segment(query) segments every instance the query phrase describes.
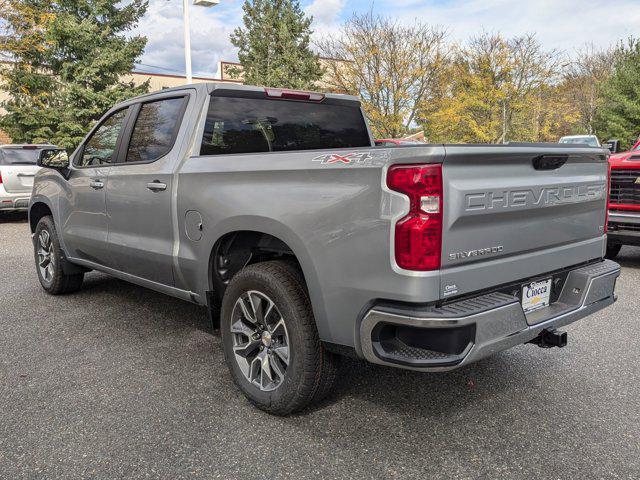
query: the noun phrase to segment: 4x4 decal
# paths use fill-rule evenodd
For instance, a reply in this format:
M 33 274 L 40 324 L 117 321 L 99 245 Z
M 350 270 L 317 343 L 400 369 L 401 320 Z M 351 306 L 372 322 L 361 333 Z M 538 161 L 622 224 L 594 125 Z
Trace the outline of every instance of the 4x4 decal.
M 355 152 L 323 154 L 315 157 L 311 160 L 323 164 L 345 164 L 349 165 L 353 164 L 362 165 L 377 165 L 384 164 L 388 158 L 388 152 L 383 152 L 353 151 Z

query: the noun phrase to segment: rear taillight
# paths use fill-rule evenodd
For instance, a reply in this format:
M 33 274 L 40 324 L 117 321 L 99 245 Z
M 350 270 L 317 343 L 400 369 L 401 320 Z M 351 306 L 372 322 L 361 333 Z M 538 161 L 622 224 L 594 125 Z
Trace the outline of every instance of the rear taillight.
M 390 167 L 387 174 L 387 184 L 390 189 L 402 193 L 408 197 L 410 203 L 409 212 L 402 218 L 398 220 L 395 226 L 395 260 L 399 267 L 408 270 L 427 271 L 440 269 L 442 234 L 442 171 L 440 163 L 431 165 L 399 165 Z
M 0 173 L 0 184 L 2 184 L 3 183 L 1 171 Z

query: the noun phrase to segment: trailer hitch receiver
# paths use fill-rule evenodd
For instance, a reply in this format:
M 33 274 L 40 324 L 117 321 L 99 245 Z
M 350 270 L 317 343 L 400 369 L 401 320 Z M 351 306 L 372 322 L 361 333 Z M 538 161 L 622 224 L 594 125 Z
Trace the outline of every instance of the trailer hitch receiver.
M 529 342 L 537 345 L 542 348 L 548 348 L 557 347 L 561 348 L 567 346 L 567 332 L 557 330 L 545 329 L 540 332 L 538 336 L 533 339 Z

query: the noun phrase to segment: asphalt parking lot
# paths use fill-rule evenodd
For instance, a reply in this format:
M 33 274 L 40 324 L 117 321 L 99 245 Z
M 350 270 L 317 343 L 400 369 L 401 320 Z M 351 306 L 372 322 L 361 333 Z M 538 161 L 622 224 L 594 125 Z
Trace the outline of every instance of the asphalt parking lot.
M 224 479 L 327 478 L 640 478 L 640 300 L 640 249 L 624 247 L 619 260 L 624 269 L 618 284 L 619 301 L 612 307 L 567 328 L 570 344 L 564 349 L 543 350 L 527 344 L 450 374 L 421 374 L 378 367 L 354 360 L 346 360 L 339 390 L 319 408 L 288 418 L 275 418 L 254 409 L 234 387 L 223 362 L 219 337 L 210 334 L 204 309 L 93 272 L 87 275 L 81 293 L 52 298 L 39 289 L 25 214 L 0 216 L 0 478 L 219 478 Z

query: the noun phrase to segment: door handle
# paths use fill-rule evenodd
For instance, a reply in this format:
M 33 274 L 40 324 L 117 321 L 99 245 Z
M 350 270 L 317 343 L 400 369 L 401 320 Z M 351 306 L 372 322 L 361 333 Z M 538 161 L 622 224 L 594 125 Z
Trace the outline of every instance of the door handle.
M 166 190 L 167 186 L 165 183 L 162 183 L 158 181 L 154 181 L 154 182 L 147 183 L 147 188 L 152 191 L 156 192 L 157 191 L 162 191 Z
M 97 189 L 101 189 L 104 187 L 104 183 L 100 180 L 96 179 L 97 180 L 92 180 L 89 185 L 93 188 L 97 190 Z

